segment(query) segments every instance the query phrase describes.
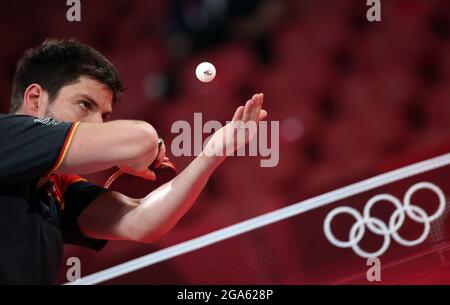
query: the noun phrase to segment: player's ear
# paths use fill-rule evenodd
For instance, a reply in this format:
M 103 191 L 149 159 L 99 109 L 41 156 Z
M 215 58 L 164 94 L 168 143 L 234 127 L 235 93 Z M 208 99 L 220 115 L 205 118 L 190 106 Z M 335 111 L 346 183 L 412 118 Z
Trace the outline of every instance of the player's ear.
M 28 86 L 24 93 L 23 98 L 23 102 L 21 110 L 21 113 L 32 116 L 39 117 L 44 116 L 46 112 L 46 108 L 48 107 L 48 95 L 44 89 L 38 84 L 35 83 Z

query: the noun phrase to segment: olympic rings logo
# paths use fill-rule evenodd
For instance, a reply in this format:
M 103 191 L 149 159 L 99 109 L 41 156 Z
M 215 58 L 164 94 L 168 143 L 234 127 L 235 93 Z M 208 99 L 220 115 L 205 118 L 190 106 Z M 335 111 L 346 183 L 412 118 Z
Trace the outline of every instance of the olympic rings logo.
M 352 248 L 355 253 L 363 258 L 378 257 L 386 252 L 390 244 L 392 238 L 398 243 L 404 246 L 411 247 L 421 243 L 429 236 L 431 223 L 444 213 L 446 202 L 445 195 L 439 187 L 429 182 L 422 182 L 416 184 L 409 188 L 404 197 L 403 204 L 395 197 L 389 194 L 380 194 L 371 198 L 366 204 L 362 215 L 355 209 L 347 206 L 334 209 L 326 216 L 324 223 L 324 232 L 329 242 L 337 247 L 344 248 Z M 427 189 L 433 191 L 437 196 L 439 200 L 439 207 L 433 215 L 428 215 L 421 207 L 411 204 L 411 198 L 415 192 L 421 189 Z M 331 231 L 331 223 L 334 217 L 340 214 L 351 214 L 356 220 L 349 232 L 349 241 L 344 241 L 338 240 Z M 415 240 L 407 240 L 399 235 L 398 231 L 403 224 L 406 216 L 419 223 L 423 224 L 424 228 L 422 234 Z M 360 248 L 359 243 L 362 239 L 366 230 L 366 226 L 373 234 L 384 236 L 384 243 L 378 251 L 371 253 L 366 252 Z M 382 201 L 387 201 L 393 204 L 396 209 L 389 219 L 388 225 L 380 219 L 371 216 L 371 210 L 376 203 Z

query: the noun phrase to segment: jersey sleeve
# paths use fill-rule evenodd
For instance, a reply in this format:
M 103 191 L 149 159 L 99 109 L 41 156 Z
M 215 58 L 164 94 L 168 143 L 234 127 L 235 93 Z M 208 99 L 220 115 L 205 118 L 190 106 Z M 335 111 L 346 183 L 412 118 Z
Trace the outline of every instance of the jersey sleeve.
M 63 184 L 64 209 L 62 217 L 61 228 L 64 243 L 80 246 L 97 250 L 101 250 L 106 244 L 108 240 L 95 239 L 87 237 L 82 233 L 77 220 L 84 209 L 90 205 L 97 197 L 106 192 L 108 192 L 108 190 L 99 186 L 95 185 L 80 177 L 72 175 L 66 175 Z
M 79 123 L 75 123 L 56 121 L 50 118 L 44 119 L 39 119 L 34 117 L 22 115 L 2 115 L 0 118 L 0 186 L 11 185 L 32 179 L 37 179 L 41 177 L 45 177 L 56 171 L 63 161 L 69 147 L 74 134 Z

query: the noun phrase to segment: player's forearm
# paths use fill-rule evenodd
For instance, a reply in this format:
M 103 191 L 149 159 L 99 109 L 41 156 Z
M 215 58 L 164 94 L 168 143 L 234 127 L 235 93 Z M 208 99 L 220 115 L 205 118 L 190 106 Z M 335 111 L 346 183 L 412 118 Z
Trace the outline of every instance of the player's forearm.
M 180 219 L 191 207 L 203 189 L 213 171 L 223 162 L 224 157 L 210 157 L 200 154 L 187 168 L 171 181 L 165 184 L 144 198 L 140 200 L 140 204 L 126 217 L 130 223 L 129 227 L 131 231 L 132 239 L 139 241 L 148 243 L 157 240 L 163 235 L 175 226 Z
M 88 123 L 80 123 L 74 135 L 72 143 L 64 160 L 59 172 L 63 172 L 83 174 L 97 172 L 115 166 L 123 165 L 133 160 L 148 159 L 149 164 L 156 158 L 157 150 L 157 141 L 158 135 L 151 125 L 142 121 L 120 120 L 100 124 Z

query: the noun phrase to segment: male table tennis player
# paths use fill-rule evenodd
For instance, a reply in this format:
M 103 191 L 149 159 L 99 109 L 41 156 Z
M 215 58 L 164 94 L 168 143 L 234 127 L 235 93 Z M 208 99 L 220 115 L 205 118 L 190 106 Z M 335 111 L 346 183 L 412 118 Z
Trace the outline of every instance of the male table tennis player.
M 10 114 L 0 114 L 0 283 L 13 284 L 17 283 L 36 284 L 54 283 L 58 274 L 63 254 L 63 242 L 100 250 L 108 240 L 128 240 L 146 243 L 154 242 L 170 230 L 191 207 L 216 167 L 224 161 L 223 150 L 231 145 L 233 150 L 246 144 L 249 138 L 235 144 L 225 135 L 232 125 L 258 121 L 268 115 L 262 108 L 263 94 L 254 95 L 247 103 L 236 110 L 233 121 L 215 133 L 201 154 L 195 158 L 189 166 L 172 180 L 154 191 L 144 198 L 132 198 L 90 183 L 78 175 L 93 173 L 117 166 L 125 173 L 151 180 L 157 178 L 149 166 L 155 162 L 167 161 L 164 145 L 158 145 L 158 133 L 149 123 L 135 120 L 120 120 L 104 122 L 110 115 L 114 104 L 122 90 L 122 84 L 115 68 L 106 58 L 93 49 L 74 40 L 47 40 L 37 48 L 29 50 L 18 63 L 14 77 Z

